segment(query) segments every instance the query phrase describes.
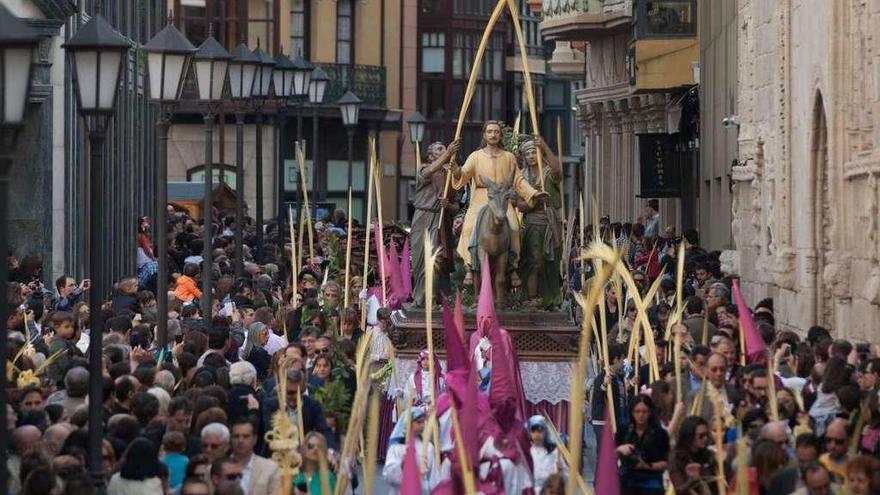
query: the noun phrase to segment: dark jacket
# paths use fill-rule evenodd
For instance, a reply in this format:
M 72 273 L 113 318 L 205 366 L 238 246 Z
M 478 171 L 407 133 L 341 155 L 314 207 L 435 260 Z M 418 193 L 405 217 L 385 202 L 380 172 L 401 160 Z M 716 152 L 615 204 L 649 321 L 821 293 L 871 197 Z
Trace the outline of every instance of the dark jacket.
M 252 364 L 256 368 L 258 382 L 267 379 L 271 365 L 271 358 L 265 349 L 254 346 L 247 357 L 246 360 Z
M 304 429 L 304 434 L 314 431 L 322 433 L 326 439 L 328 448 L 337 449 L 337 441 L 335 436 L 326 423 L 321 406 L 318 402 L 306 395 L 302 396 L 303 403 L 301 408 L 303 413 L 302 421 Z M 271 418 L 278 409 L 278 400 L 276 396 L 266 398 L 263 404 L 263 420 L 265 425 L 271 425 Z
M 266 429 L 264 426 L 269 423 L 263 423 L 263 417 L 259 409 L 249 409 L 248 406 L 247 396 L 252 394 L 259 404 L 263 404 L 264 400 L 263 394 L 255 390 L 251 387 L 242 385 L 233 385 L 227 392 L 227 413 L 230 425 L 236 419 L 240 417 L 248 417 L 257 427 L 261 438 Z
M 601 370 L 593 382 L 591 397 L 591 416 L 593 425 L 601 425 L 605 424 L 606 416 L 606 411 L 607 393 L 604 387 L 605 371 Z M 617 431 L 623 429 L 628 423 L 628 409 L 627 405 L 628 401 L 623 374 L 615 374 L 612 379 L 612 394 L 614 403 Z
M 136 296 L 127 294 L 117 293 L 111 299 L 111 305 L 113 310 L 118 313 L 119 311 L 127 309 L 135 313 L 142 313 L 142 309 Z
M 62 351 L 58 358 L 51 363 L 48 368 L 48 374 L 52 382 L 62 386 L 64 378 L 71 365 L 72 359 L 76 357 L 83 357 L 83 355 L 75 345 L 74 343 L 66 339 L 54 336 L 49 345 L 49 356 L 53 355 L 57 352 Z

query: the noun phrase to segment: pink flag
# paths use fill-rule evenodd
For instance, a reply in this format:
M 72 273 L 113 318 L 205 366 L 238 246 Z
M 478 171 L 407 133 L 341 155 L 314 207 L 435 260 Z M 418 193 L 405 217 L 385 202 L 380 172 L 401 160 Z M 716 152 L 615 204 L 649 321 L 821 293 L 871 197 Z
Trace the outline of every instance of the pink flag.
M 410 248 L 409 239 L 407 238 L 404 242 L 400 264 L 400 271 L 404 292 L 404 300 L 409 299 L 412 294 L 411 253 Z
M 760 362 L 766 357 L 765 352 L 766 346 L 756 327 L 750 311 L 744 300 L 736 280 L 732 281 L 732 290 L 739 314 L 739 319 L 741 327 L 741 336 L 744 340 L 745 344 L 747 362 L 751 363 Z
M 472 366 L 468 370 L 468 378 L 461 407 L 459 411 L 459 415 L 462 437 L 465 442 L 465 449 L 471 466 L 477 465 L 479 456 L 480 444 L 480 432 L 478 424 L 479 412 L 478 402 L 477 375 Z
M 389 278 L 389 300 L 392 296 L 400 303 L 406 301 L 405 291 L 401 274 L 400 264 L 395 243 L 391 240 L 390 244 L 390 248 L 386 256 L 387 260 L 386 269 L 386 274 Z
M 595 477 L 595 493 L 603 495 L 620 495 L 620 480 L 618 472 L 616 447 L 615 446 L 614 434 L 611 427 L 611 423 L 606 410 L 606 419 L 598 451 L 597 467 Z
M 457 327 L 456 321 L 449 307 L 448 300 L 444 295 L 442 301 L 444 330 L 447 360 L 447 373 L 460 369 L 468 369 L 469 361 L 466 348 Z
M 400 490 L 400 494 L 422 494 L 422 489 L 421 476 L 419 466 L 419 460 L 416 453 L 415 442 L 415 437 L 413 437 L 407 446 L 407 450 L 403 465 L 402 480 Z

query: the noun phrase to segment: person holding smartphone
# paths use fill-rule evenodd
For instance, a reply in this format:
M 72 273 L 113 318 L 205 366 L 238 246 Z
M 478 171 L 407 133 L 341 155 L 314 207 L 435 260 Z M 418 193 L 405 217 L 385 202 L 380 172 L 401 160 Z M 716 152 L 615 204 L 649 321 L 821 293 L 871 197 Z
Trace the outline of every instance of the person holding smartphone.
M 63 275 L 56 280 L 55 285 L 59 296 L 54 305 L 54 311 L 60 311 L 73 312 L 75 306 L 84 292 L 90 289 L 91 285 L 90 279 L 83 279 L 78 285 L 75 278 L 69 275 Z

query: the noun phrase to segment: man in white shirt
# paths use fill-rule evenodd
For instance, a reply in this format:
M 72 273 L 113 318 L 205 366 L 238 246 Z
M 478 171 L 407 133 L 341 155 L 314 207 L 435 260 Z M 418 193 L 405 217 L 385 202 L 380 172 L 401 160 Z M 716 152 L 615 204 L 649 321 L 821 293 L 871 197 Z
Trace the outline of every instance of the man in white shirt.
M 657 237 L 659 234 L 660 219 L 659 206 L 659 201 L 656 199 L 650 199 L 646 205 L 644 211 L 643 219 L 645 226 L 644 237 L 649 238 Z
M 253 452 L 257 442 L 257 432 L 253 423 L 247 417 L 240 417 L 232 423 L 232 457 L 242 468 L 241 487 L 244 492 L 250 495 L 272 495 L 280 492 L 281 474 L 279 466 L 273 461 L 257 455 Z

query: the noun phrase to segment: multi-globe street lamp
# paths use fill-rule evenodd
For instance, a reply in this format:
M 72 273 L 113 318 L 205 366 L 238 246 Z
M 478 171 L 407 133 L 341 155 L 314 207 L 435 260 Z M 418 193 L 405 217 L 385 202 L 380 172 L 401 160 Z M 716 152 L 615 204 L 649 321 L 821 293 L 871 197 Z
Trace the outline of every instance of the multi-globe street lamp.
M 236 134 L 236 184 L 235 243 L 235 273 L 236 279 L 242 278 L 244 272 L 243 236 L 244 216 L 244 161 L 243 140 L 245 117 L 245 107 L 251 97 L 256 73 L 260 61 L 242 41 L 233 51 L 229 66 L 229 76 L 231 96 L 237 103 L 235 112 Z
M 253 53 L 258 60 L 252 92 L 255 114 L 256 164 L 256 248 L 255 257 L 258 263 L 263 261 L 263 204 L 264 200 L 263 187 L 263 139 L 262 135 L 263 119 L 263 106 L 269 97 L 272 84 L 272 75 L 275 62 L 269 55 L 258 46 Z
M 106 287 L 101 272 L 105 250 L 100 238 L 103 231 L 103 187 L 104 173 L 103 166 L 106 126 L 115 111 L 119 77 L 131 43 L 112 27 L 99 13 L 95 13 L 87 23 L 79 28 L 72 38 L 63 45 L 69 57 L 76 89 L 76 99 L 88 133 L 90 162 L 89 186 L 89 274 L 92 281 L 89 297 L 90 324 L 88 416 L 88 461 L 90 474 L 95 485 L 100 489 L 103 485 L 102 449 L 103 433 L 103 359 L 103 331 L 99 318 Z
M 150 99 L 158 103 L 159 114 L 156 124 L 158 147 L 156 171 L 157 175 L 155 224 L 158 264 L 156 289 L 157 309 L 157 337 L 160 349 L 165 350 L 168 342 L 167 325 L 168 304 L 167 205 L 167 149 L 170 120 L 168 106 L 178 100 L 195 48 L 178 29 L 170 23 L 143 46 L 147 56 L 147 67 L 149 78 Z
M 348 160 L 347 183 L 348 189 L 352 188 L 353 162 L 353 140 L 355 131 L 358 124 L 359 116 L 359 111 L 362 101 L 353 93 L 349 89 L 338 101 L 343 123 L 347 130 L 348 146 Z M 365 189 L 368 182 L 368 177 L 364 177 Z M 365 211 L 365 218 L 369 213 Z
M 318 157 L 318 118 L 318 108 L 323 102 L 325 93 L 329 78 L 324 70 L 320 67 L 315 67 L 311 74 L 308 88 L 309 96 L 309 101 L 312 105 L 313 110 L 312 115 L 312 186 L 312 198 L 317 204 L 318 198 L 318 169 L 317 165 Z
M 0 219 L 0 253 L 8 253 L 9 174 L 12 166 L 14 149 L 18 134 L 22 126 L 30 88 L 33 54 L 38 42 L 37 34 L 20 19 L 12 14 L 5 6 L 0 5 L 0 148 Z M 7 322 L 9 309 L 5 300 L 0 302 L 0 363 L 6 363 L 8 359 Z M 6 390 L 6 374 L 4 369 L 0 376 L 0 410 L 5 415 L 8 401 Z M 0 265 L 0 293 L 4 298 L 7 293 L 8 267 L 3 261 Z M 9 443 L 9 431 L 4 427 L 0 433 L 0 452 L 8 452 Z M 0 469 L 0 486 L 7 486 L 9 472 L 5 469 Z
M 226 82 L 229 62 L 232 57 L 213 36 L 209 36 L 200 46 L 193 57 L 198 91 L 198 98 L 204 105 L 205 144 L 204 183 L 204 204 L 203 209 L 204 233 L 201 312 L 204 319 L 210 322 L 212 315 L 212 288 L 213 190 L 213 174 L 212 170 L 213 152 L 213 129 L 215 121 L 215 105 L 222 99 L 224 86 Z

